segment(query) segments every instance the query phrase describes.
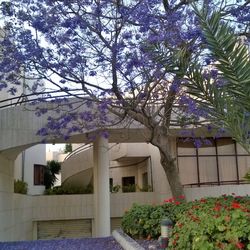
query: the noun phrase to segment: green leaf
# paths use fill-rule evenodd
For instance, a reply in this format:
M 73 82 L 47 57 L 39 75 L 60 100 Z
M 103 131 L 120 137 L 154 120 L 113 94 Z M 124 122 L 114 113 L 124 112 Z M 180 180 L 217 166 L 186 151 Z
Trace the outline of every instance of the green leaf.
M 217 227 L 220 232 L 221 232 L 225 231 L 226 227 L 223 225 L 218 225 Z

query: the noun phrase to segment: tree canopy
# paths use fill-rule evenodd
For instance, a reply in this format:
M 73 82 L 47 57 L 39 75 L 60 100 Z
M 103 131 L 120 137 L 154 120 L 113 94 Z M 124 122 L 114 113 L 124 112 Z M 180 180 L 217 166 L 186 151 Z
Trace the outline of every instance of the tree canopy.
M 57 180 L 56 174 L 59 174 L 61 169 L 61 164 L 59 162 L 52 160 L 50 161 L 48 161 L 46 167 L 45 165 L 44 178 L 44 184 L 46 189 L 50 189 L 55 183 Z
M 5 22 L 5 28 L 1 42 L 2 54 L 0 65 L 0 89 L 5 89 L 13 95 L 17 92 L 17 88 L 25 77 L 33 79 L 34 83 L 29 90 L 36 93 L 39 89 L 42 81 L 55 89 L 65 92 L 71 99 L 67 108 L 57 108 L 55 115 L 49 115 L 47 127 L 39 129 L 38 134 L 44 137 L 51 136 L 64 136 L 66 140 L 72 133 L 80 132 L 85 129 L 104 128 L 125 120 L 135 121 L 146 127 L 150 133 L 149 141 L 159 149 L 161 156 L 161 162 L 171 187 L 174 196 L 183 195 L 183 193 L 174 159 L 171 154 L 169 142 L 172 127 L 182 127 L 199 126 L 206 122 L 198 117 L 206 117 L 204 109 L 198 109 L 194 101 L 187 96 L 186 86 L 186 75 L 192 65 L 197 61 L 203 66 L 209 65 L 212 56 L 207 56 L 207 43 L 202 34 L 199 19 L 193 9 L 192 3 L 202 7 L 210 13 L 216 10 L 220 12 L 224 22 L 228 22 L 231 28 L 239 34 L 248 34 L 250 6 L 249 1 L 229 1 L 168 0 L 69 0 L 15 0 L 2 2 L 2 15 Z M 51 95 L 49 102 L 60 104 L 66 100 L 55 95 Z M 36 108 L 37 115 L 45 114 L 48 110 L 44 106 Z M 108 113 L 112 113 L 117 119 L 110 119 Z M 79 108 L 83 105 L 87 106 L 84 111 Z M 39 104 L 46 101 L 38 99 Z

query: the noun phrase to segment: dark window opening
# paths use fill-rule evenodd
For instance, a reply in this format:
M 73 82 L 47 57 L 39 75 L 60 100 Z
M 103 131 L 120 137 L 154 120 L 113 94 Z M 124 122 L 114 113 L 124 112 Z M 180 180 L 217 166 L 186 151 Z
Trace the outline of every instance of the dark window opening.
M 125 192 L 134 192 L 136 191 L 135 178 L 134 176 L 129 176 L 131 177 L 123 177 L 122 180 L 122 191 Z
M 146 190 L 148 187 L 148 173 L 146 172 L 142 174 L 142 186 L 143 190 Z
M 113 178 L 109 178 L 109 182 L 110 192 L 112 192 L 113 188 Z
M 42 165 L 35 164 L 34 167 L 34 185 L 44 185 L 44 171 L 45 167 L 46 166 Z

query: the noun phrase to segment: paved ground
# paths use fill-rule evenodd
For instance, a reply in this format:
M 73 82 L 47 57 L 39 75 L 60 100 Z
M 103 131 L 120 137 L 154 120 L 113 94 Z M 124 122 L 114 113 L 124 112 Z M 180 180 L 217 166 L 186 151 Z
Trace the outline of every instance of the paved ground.
M 113 237 L 107 237 L 103 238 L 94 238 L 74 239 L 52 240 L 43 240 L 31 241 L 9 242 L 0 242 L 0 250 L 70 250 L 122 250 L 122 247 L 117 243 Z

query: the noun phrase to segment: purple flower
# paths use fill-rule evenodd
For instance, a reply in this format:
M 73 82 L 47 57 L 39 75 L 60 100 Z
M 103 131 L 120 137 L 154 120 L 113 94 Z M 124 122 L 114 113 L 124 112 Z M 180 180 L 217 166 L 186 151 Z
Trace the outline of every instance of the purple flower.
M 194 145 L 196 148 L 200 148 L 202 145 L 202 141 L 199 139 L 195 138 L 194 141 Z

